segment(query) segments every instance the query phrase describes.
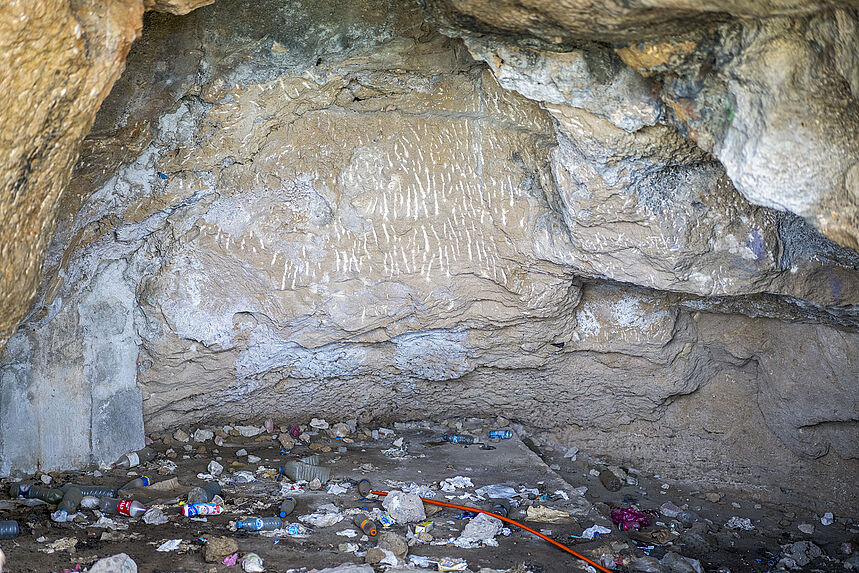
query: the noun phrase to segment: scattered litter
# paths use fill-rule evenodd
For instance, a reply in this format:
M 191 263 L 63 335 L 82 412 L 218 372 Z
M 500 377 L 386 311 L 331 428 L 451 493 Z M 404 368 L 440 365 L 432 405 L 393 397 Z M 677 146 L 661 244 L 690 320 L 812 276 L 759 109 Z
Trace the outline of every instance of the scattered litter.
M 118 522 L 110 518 L 105 516 L 101 516 L 95 523 L 90 526 L 96 528 L 103 528 L 113 530 L 125 530 L 129 527 L 127 523 L 122 522 Z
M 261 461 L 261 457 L 254 455 L 248 455 L 247 459 L 248 463 L 252 463 L 253 464 L 257 463 Z
M 142 519 L 146 524 L 151 525 L 161 525 L 168 522 L 168 518 L 161 509 L 153 507 L 147 510 L 144 514 Z
M 834 521 L 834 516 L 832 512 L 826 512 L 822 517 L 820 521 L 823 526 L 827 526 L 831 525 Z
M 612 530 L 608 528 L 601 526 L 597 525 L 593 525 L 583 531 L 581 537 L 585 539 L 593 539 L 602 535 L 608 534 L 612 532 Z
M 248 471 L 239 471 L 234 474 L 230 481 L 231 483 L 236 484 L 240 484 L 251 483 L 257 481 L 257 479 L 254 474 Z
M 54 541 L 43 548 L 39 548 L 39 551 L 49 554 L 51 554 L 57 551 L 66 551 L 74 548 L 77 544 L 77 539 L 73 537 L 64 537 Z
M 229 556 L 228 556 L 223 559 L 222 564 L 226 566 L 235 566 L 238 560 L 238 553 L 235 553 Z
M 552 523 L 568 523 L 573 520 L 571 516 L 568 512 L 551 508 L 544 506 L 531 505 L 526 511 L 526 520 L 531 522 Z
M 630 507 L 631 508 L 616 508 L 611 511 L 610 515 L 612 522 L 619 526 L 624 530 L 634 529 L 637 530 L 649 526 L 651 522 L 648 516 L 642 512 Z
M 175 539 L 164 542 L 155 551 L 162 552 L 170 552 L 176 550 L 179 546 L 183 540 L 181 539 Z
M 358 532 L 353 529 L 346 529 L 335 533 L 339 536 L 341 536 L 349 538 L 353 538 L 358 536 Z
M 478 495 L 487 498 L 496 498 L 511 499 L 520 496 L 514 488 L 500 484 L 495 484 L 493 485 L 484 486 L 474 491 Z
M 247 573 L 263 573 L 265 570 L 263 566 L 263 560 L 257 553 L 248 553 L 242 558 L 241 563 L 243 570 Z
M 730 529 L 752 531 L 756 529 L 752 524 L 750 518 L 741 518 L 737 516 L 733 516 L 725 525 Z
M 345 517 L 335 505 L 331 504 L 324 504 L 319 507 L 317 511 L 311 514 L 299 516 L 299 520 L 314 527 L 329 527 L 343 520 Z
M 473 488 L 473 484 L 471 479 L 463 476 L 457 476 L 452 478 L 448 478 L 439 483 L 441 490 L 447 492 L 453 492 L 459 489 Z
M 332 495 L 339 495 L 348 491 L 348 487 L 338 484 L 331 484 L 327 489 L 328 493 Z

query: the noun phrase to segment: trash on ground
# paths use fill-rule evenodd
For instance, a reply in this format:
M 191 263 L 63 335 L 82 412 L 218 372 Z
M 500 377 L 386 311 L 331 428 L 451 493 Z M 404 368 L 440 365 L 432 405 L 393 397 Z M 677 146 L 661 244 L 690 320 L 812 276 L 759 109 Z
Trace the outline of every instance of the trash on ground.
M 176 550 L 183 541 L 182 539 L 174 539 L 165 542 L 158 547 L 155 551 L 164 552 L 170 552 Z
M 568 523 L 573 521 L 572 517 L 568 512 L 544 506 L 540 506 L 532 505 L 527 508 L 526 513 L 526 521 L 546 523 Z

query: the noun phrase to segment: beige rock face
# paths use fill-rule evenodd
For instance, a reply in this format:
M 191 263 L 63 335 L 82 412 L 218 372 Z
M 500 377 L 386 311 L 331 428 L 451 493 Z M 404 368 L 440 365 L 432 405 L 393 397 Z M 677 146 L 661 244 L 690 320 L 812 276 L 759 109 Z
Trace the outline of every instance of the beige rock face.
M 17 325 L 27 312 L 41 278 L 41 266 L 53 231 L 58 201 L 69 180 L 82 140 L 91 128 L 96 112 L 122 71 L 128 50 L 141 31 L 144 6 L 140 1 L 99 0 L 73 3 L 49 0 L 5 2 L 0 11 L 0 90 L 6 97 L 0 121 L 0 228 L 0 353 Z M 146 3 L 146 8 L 183 14 L 211 1 L 172 1 Z
M 0 350 L 27 310 L 40 280 L 41 265 L 53 228 L 56 203 L 69 178 L 81 141 L 90 129 L 95 113 L 121 71 L 129 48 L 141 29 L 143 8 L 140 3 L 107 1 L 81 5 L 76 11 L 66 2 L 6 2 L 0 10 L 0 89 L 7 97 L 0 120 L 0 221 L 0 258 L 3 262 L 0 277 Z
M 463 44 L 428 28 L 418 7 L 379 0 L 320 6 L 318 2 L 265 3 L 263 20 L 239 3 L 224 2 L 177 19 L 152 15 L 124 74 L 103 106 L 63 202 L 34 310 L 0 357 L 0 473 L 76 466 L 107 460 L 142 444 L 143 429 L 160 430 L 192 420 L 308 420 L 315 417 L 393 420 L 500 414 L 555 437 L 636 460 L 658 471 L 683 467 L 683 474 L 789 492 L 813 476 L 827 499 L 857 500 L 857 491 L 836 488 L 843 470 L 856 471 L 856 402 L 842 399 L 856 390 L 856 267 L 854 254 L 823 239 L 798 218 L 751 205 L 732 185 L 723 166 L 666 121 L 666 102 L 612 50 L 583 48 L 560 56 L 473 38 Z M 18 427 L 35 429 L 21 439 Z
M 677 3 L 541 2 L 490 3 L 465 0 L 427 2 L 430 13 L 448 35 L 464 37 L 474 57 L 487 61 L 504 86 L 537 101 L 586 109 L 629 132 L 656 123 L 671 125 L 719 160 L 736 189 L 753 204 L 797 214 L 835 243 L 859 251 L 859 205 L 856 188 L 859 147 L 855 133 L 859 132 L 859 63 L 852 48 L 859 37 L 859 13 L 851 3 L 794 2 L 778 3 L 730 2 Z M 606 45 L 581 41 L 598 38 L 611 43 L 623 64 L 612 58 Z M 754 23 L 740 18 L 750 17 L 769 17 Z M 646 77 L 630 74 L 634 69 Z

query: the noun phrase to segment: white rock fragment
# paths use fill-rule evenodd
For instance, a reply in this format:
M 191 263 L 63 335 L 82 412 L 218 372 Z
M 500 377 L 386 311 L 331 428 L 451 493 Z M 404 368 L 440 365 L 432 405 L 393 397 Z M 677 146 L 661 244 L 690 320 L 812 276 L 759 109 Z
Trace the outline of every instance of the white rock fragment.
M 214 437 L 214 433 L 210 430 L 201 428 L 195 431 L 193 435 L 193 440 L 198 443 L 202 443 L 208 441 Z
M 246 437 L 253 437 L 258 435 L 264 431 L 264 428 L 253 426 L 236 426 L 234 429 L 238 431 L 241 436 Z
M 208 472 L 213 476 L 218 476 L 222 474 L 224 470 L 223 465 L 213 460 L 209 462 L 207 468 Z
M 330 426 L 328 422 L 324 419 L 313 418 L 310 423 L 310 425 L 312 428 L 321 430 L 328 429 Z
M 382 504 L 392 518 L 398 523 L 404 524 L 422 521 L 426 518 L 425 510 L 420 496 L 399 491 L 391 491 L 384 499 Z
M 826 512 L 823 516 L 820 521 L 823 526 L 827 526 L 831 525 L 834 521 L 834 516 L 832 512 Z

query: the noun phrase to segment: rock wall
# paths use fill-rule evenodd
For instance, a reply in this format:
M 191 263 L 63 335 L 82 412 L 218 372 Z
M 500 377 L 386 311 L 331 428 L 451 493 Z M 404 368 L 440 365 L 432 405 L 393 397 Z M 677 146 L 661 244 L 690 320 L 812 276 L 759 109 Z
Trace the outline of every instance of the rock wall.
M 252 15 L 241 2 L 221 1 L 180 18 L 150 13 L 124 72 L 98 114 L 73 177 L 64 192 L 36 303 L 0 358 L 0 473 L 63 468 L 110 460 L 143 441 L 143 433 L 190 420 L 329 417 L 395 419 L 502 414 L 551 437 L 662 472 L 789 492 L 814 479 L 822 499 L 859 500 L 859 491 L 842 476 L 859 472 L 856 352 L 859 255 L 816 232 L 815 220 L 753 204 L 718 150 L 671 107 L 666 72 L 629 64 L 631 46 L 568 45 L 579 31 L 555 40 L 529 32 L 541 45 L 503 41 L 470 19 L 453 19 L 451 5 L 344 1 L 335 6 L 268 0 Z M 838 170 L 848 164 L 853 143 L 834 141 Z M 678 12 L 684 35 L 699 29 L 698 17 Z M 807 12 L 811 5 L 791 2 L 783 13 Z M 803 26 L 822 15 L 799 15 Z M 719 26 L 739 26 L 727 15 Z

